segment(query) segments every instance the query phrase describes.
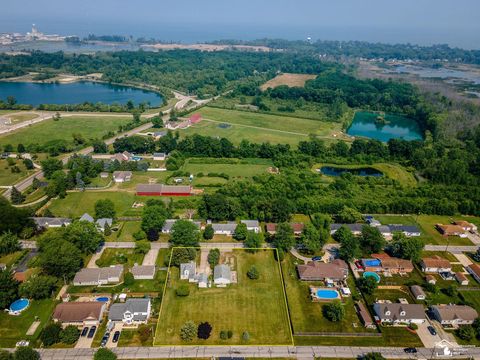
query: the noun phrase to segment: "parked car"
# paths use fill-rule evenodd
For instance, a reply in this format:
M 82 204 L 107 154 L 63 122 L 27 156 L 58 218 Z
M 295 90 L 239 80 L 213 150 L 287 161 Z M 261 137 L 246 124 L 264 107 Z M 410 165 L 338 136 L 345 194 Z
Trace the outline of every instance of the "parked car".
M 120 331 L 116 331 L 113 336 L 112 341 L 113 343 L 117 343 L 119 339 L 120 335 Z
M 312 256 L 312 261 L 321 261 L 322 259 L 322 257 L 318 256 L 314 256 L 313 258 Z
M 87 335 L 89 329 L 88 327 L 84 327 L 82 330 L 81 335 L 81 337 L 83 337 Z
M 431 335 L 433 336 L 437 335 L 437 333 L 434 327 L 432 326 L 428 326 L 427 328 Z
M 101 341 L 100 347 L 104 347 L 108 341 L 110 334 L 109 332 L 106 332 L 103 337 Z
M 412 354 L 417 353 L 417 349 L 412 347 L 407 347 L 409 348 L 405 348 L 404 351 L 405 353 Z
M 87 337 L 88 338 L 93 338 L 94 335 L 96 330 L 96 326 L 92 326 L 89 331 Z

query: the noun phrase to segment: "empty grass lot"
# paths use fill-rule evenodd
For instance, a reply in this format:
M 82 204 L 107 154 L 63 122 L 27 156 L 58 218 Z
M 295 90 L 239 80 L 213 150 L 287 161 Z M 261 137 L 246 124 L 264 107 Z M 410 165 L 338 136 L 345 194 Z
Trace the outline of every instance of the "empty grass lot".
M 292 344 L 288 317 L 279 266 L 275 260 L 273 250 L 266 249 L 254 254 L 249 253 L 244 250 L 231 250 L 236 260 L 236 269 L 238 276 L 238 284 L 232 284 L 225 288 L 218 288 L 198 289 L 195 284 L 190 284 L 190 295 L 180 298 L 175 295 L 175 289 L 181 284 L 189 284 L 179 279 L 179 270 L 175 267 L 171 267 L 154 341 L 154 345 L 217 345 L 252 344 L 287 345 Z M 197 325 L 201 322 L 208 321 L 213 327 L 211 337 L 207 340 L 194 339 L 191 343 L 182 341 L 179 336 L 182 325 L 192 319 Z M 249 280 L 246 274 L 252 265 L 256 265 L 261 277 L 257 280 Z M 233 330 L 233 337 L 228 340 L 221 340 L 219 334 L 221 330 Z M 248 331 L 250 339 L 247 343 L 242 340 L 243 331 Z
M 15 148 L 20 142 L 26 146 L 33 144 L 37 144 L 42 145 L 55 140 L 65 140 L 73 144 L 72 134 L 81 134 L 85 140 L 99 138 L 111 131 L 116 131 L 120 125 L 125 125 L 132 119 L 127 116 L 123 117 L 107 116 L 97 115 L 99 116 L 79 116 L 63 117 L 60 121 L 47 120 L 18 130 L 12 133 L 0 136 L 0 145 L 12 144 Z
M 234 178 L 239 178 L 252 177 L 256 175 L 266 174 L 269 167 L 273 165 L 270 160 L 260 161 L 238 161 L 238 163 L 232 164 L 235 159 L 225 159 L 225 162 L 222 162 L 222 159 L 215 159 L 215 163 L 210 163 L 208 157 L 203 163 L 201 159 L 188 159 L 182 169 L 182 171 L 188 172 L 195 175 L 202 172 L 205 176 L 209 173 L 224 173 Z M 200 177 L 199 182 L 204 180 Z
M 103 252 L 100 258 L 96 261 L 96 265 L 100 267 L 108 267 L 114 265 L 125 264 L 131 268 L 135 263 L 140 264 L 142 263 L 144 256 L 143 254 L 136 254 L 133 249 L 120 249 L 106 248 Z
M 315 79 L 317 75 L 311 74 L 304 74 L 286 73 L 282 73 L 271 79 L 265 83 L 261 86 L 261 90 L 265 90 L 269 88 L 274 88 L 279 86 L 284 85 L 291 87 L 303 87 L 307 80 Z
M 0 186 L 12 185 L 28 175 L 32 174 L 36 170 L 27 170 L 23 163 L 23 160 L 15 159 L 15 165 L 20 169 L 20 173 L 14 173 L 10 170 L 13 168 L 9 166 L 6 159 L 0 159 Z
M 474 245 L 468 238 L 462 238 L 455 236 L 444 237 L 436 230 L 435 225 L 439 223 L 442 224 L 449 224 L 455 220 L 464 220 L 478 224 L 479 222 L 479 218 L 460 216 L 449 216 L 427 215 L 419 215 L 417 221 L 421 228 L 422 232 L 422 238 L 425 239 L 427 244 L 445 245 Z

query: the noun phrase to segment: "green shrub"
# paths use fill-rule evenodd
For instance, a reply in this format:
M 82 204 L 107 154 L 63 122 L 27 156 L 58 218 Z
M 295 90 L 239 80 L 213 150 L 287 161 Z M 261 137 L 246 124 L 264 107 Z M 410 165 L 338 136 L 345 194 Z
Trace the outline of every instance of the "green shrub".
M 176 295 L 180 297 L 185 297 L 189 295 L 190 294 L 190 290 L 188 285 L 186 284 L 181 284 L 176 290 Z

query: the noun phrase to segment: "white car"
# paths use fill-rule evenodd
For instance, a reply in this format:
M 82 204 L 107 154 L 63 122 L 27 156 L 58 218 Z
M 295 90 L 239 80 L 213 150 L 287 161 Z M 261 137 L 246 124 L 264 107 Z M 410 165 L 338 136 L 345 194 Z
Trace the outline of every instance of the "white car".
M 25 340 L 20 340 L 22 341 L 18 341 L 16 344 L 16 347 L 20 347 L 29 346 L 29 341 Z

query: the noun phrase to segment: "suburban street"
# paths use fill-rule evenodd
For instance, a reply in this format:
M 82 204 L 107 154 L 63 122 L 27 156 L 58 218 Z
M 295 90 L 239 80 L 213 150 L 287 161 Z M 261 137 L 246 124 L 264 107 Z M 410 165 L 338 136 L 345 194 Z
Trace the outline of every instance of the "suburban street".
M 410 358 L 421 359 L 444 358 L 448 357 L 436 355 L 441 351 L 436 349 L 418 348 L 418 354 L 408 356 L 401 347 L 369 347 L 327 346 L 214 346 L 173 346 L 171 347 L 119 347 L 110 349 L 121 359 L 162 359 L 185 358 L 216 358 L 220 357 L 235 358 L 245 357 L 252 358 L 296 358 L 300 359 L 327 358 L 355 358 L 370 352 L 380 352 L 384 357 L 392 359 L 401 359 Z M 91 359 L 96 349 L 39 349 L 42 359 L 50 360 Z M 454 358 L 475 358 L 480 357 L 480 348 L 464 348 L 460 351 L 454 352 Z

